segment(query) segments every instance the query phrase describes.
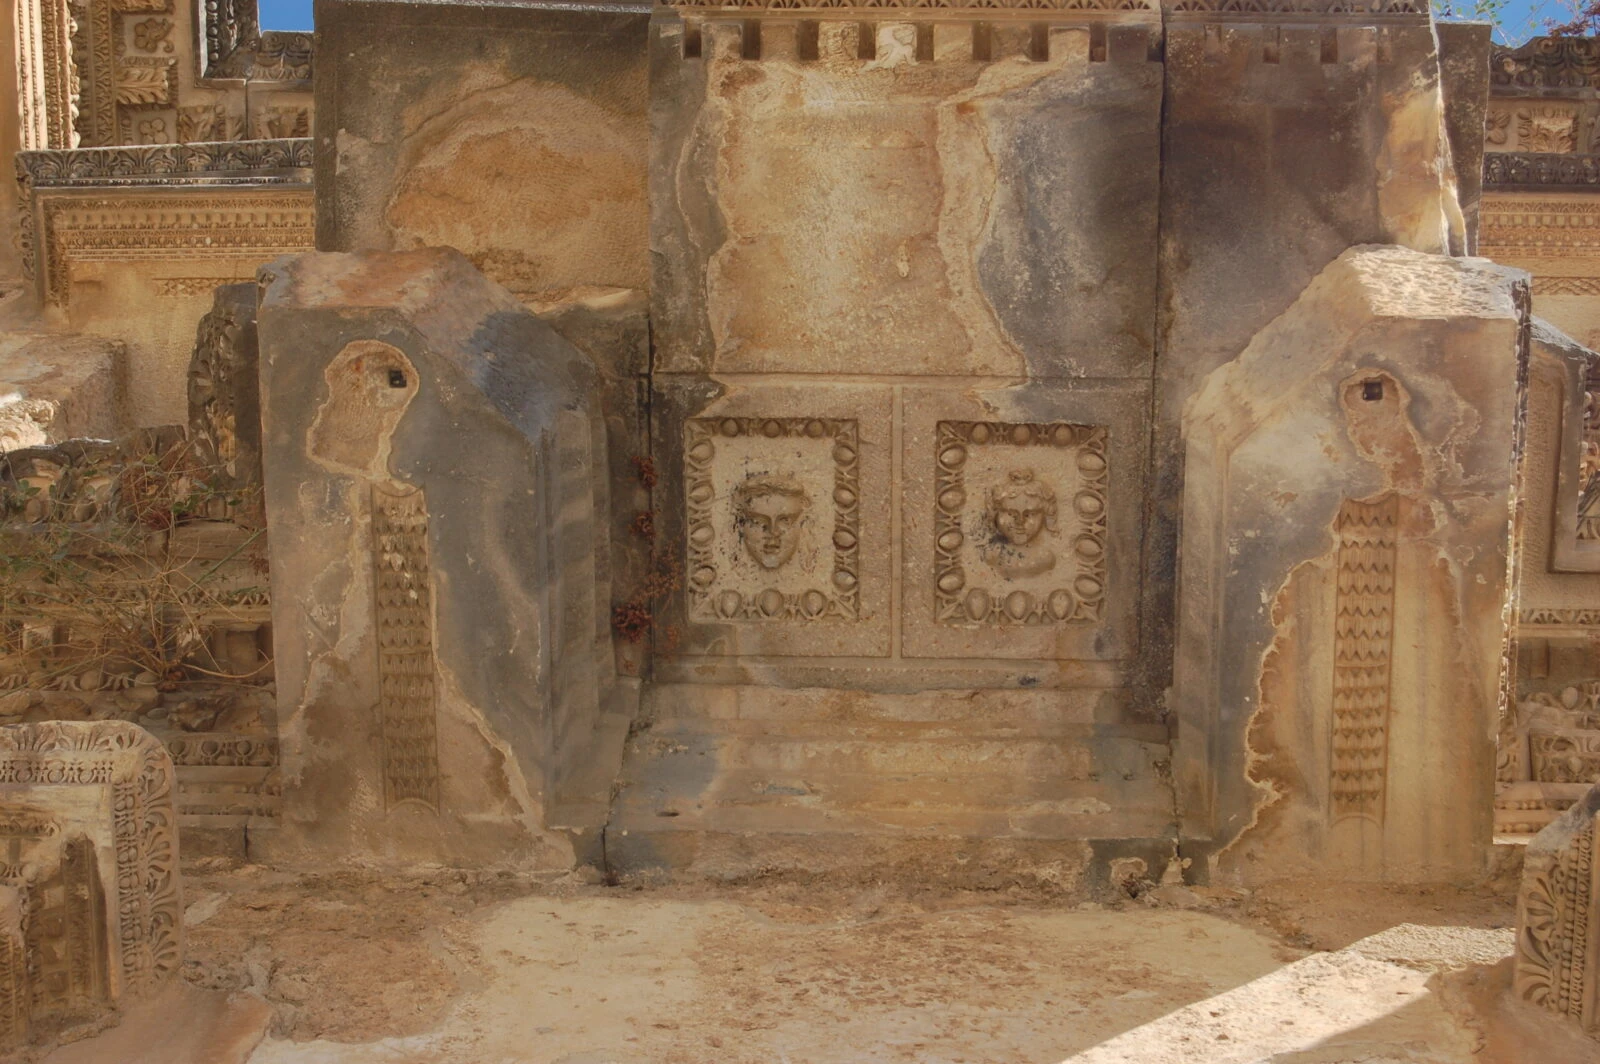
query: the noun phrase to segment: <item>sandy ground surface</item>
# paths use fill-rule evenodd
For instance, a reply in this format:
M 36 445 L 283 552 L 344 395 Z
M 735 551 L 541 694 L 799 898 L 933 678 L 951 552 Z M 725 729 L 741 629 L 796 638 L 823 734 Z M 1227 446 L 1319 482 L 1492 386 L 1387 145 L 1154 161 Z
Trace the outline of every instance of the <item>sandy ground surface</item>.
M 405 879 L 201 867 L 187 877 L 189 983 L 197 988 L 263 997 L 272 1008 L 270 1031 L 248 1058 L 250 1064 L 608 1064 L 897 1062 L 1039 1064 L 1566 1064 L 1600 1059 L 1591 1043 L 1548 1041 L 1544 1018 L 1500 1014 L 1514 915 L 1510 898 L 1494 893 L 1285 883 L 1254 892 L 1163 890 L 1113 906 L 1075 906 L 1024 896 L 767 884 L 736 888 L 600 886 L 571 877 L 542 881 L 455 874 Z

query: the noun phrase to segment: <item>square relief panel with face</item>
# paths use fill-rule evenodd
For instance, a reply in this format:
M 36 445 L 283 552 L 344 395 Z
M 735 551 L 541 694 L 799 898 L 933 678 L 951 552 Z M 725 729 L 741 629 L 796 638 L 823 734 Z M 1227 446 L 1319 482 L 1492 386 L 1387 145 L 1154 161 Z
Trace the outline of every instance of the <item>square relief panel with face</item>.
M 946 625 L 1039 626 L 1099 621 L 1104 601 L 1108 470 L 1105 426 L 942 421 L 937 424 L 934 559 L 936 621 Z
M 848 419 L 725 417 L 688 420 L 685 429 L 685 467 L 690 619 L 697 621 L 853 621 L 859 617 L 859 450 L 857 421 Z

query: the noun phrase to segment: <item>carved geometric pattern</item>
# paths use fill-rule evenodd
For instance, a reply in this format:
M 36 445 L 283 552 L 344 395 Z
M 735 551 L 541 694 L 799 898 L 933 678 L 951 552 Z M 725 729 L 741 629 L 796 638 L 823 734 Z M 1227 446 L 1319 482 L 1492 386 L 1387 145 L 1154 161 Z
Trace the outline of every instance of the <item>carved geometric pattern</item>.
M 415 801 L 437 811 L 439 790 L 432 596 L 426 500 L 422 490 L 374 484 L 372 488 L 372 523 L 381 719 L 384 745 L 384 779 L 386 806 L 391 809 L 405 801 Z
M 1535 296 L 1544 295 L 1566 295 L 1589 296 L 1600 295 L 1600 277 L 1536 276 L 1533 280 L 1532 291 Z
M 988 422 L 939 422 L 937 426 L 934 532 L 935 620 L 948 625 L 1042 625 L 1099 620 L 1105 593 L 1108 471 L 1106 427 L 1068 424 L 1007 424 Z M 1059 570 L 1051 545 L 1063 520 L 1069 559 Z M 982 482 L 969 485 L 975 463 L 986 466 Z M 987 466 L 996 463 L 1005 470 L 1001 476 Z
M 142 996 L 157 988 L 181 968 L 181 904 L 178 878 L 173 765 L 162 745 L 142 729 L 119 721 L 84 723 L 51 722 L 0 728 L 0 784 L 91 785 L 110 788 L 111 842 L 115 852 L 116 928 L 122 994 Z M 74 890 L 87 890 L 86 881 L 79 879 Z
M 1392 647 L 1398 497 L 1391 494 L 1375 502 L 1344 500 L 1337 518 L 1338 551 L 1333 678 L 1330 786 L 1334 819 L 1358 814 L 1382 823 L 1385 792 Z
M 851 621 L 859 617 L 859 457 L 858 422 L 852 419 L 723 417 L 687 420 L 685 428 L 685 484 L 688 539 L 688 597 L 691 619 L 727 621 Z M 745 511 L 753 491 L 785 496 L 798 513 L 767 516 Z M 830 527 L 828 560 L 801 548 L 800 540 L 813 525 Z M 748 554 L 731 541 L 760 534 L 751 527 L 760 522 L 773 541 L 765 557 L 754 547 Z M 812 509 L 831 513 L 832 519 L 809 520 Z M 743 481 L 720 480 L 736 467 Z
M 1519 612 L 1518 626 L 1530 627 L 1573 628 L 1600 628 L 1600 608 L 1562 608 L 1524 607 Z
M 1592 960 L 1596 894 L 1594 849 L 1596 834 L 1594 816 L 1553 855 L 1526 871 L 1520 893 L 1514 983 L 1515 996 L 1592 1030 L 1600 1020 L 1591 1001 L 1593 972 L 1587 970 Z M 1544 831 L 1560 831 L 1556 824 Z

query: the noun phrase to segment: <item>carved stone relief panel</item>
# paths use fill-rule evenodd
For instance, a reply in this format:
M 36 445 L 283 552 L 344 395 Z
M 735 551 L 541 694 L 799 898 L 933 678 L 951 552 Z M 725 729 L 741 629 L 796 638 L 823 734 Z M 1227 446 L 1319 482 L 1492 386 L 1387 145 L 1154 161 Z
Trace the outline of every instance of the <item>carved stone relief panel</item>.
M 83 723 L 56 721 L 0 728 L 0 807 L 26 814 L 38 810 L 46 816 L 10 818 L 0 830 L 0 839 L 9 851 L 0 866 L 0 879 L 23 894 L 30 1012 L 33 1016 L 79 1014 L 97 1001 L 144 996 L 156 991 L 181 969 L 181 899 L 178 868 L 173 764 L 159 740 L 135 725 L 114 721 Z
M 1600 572 L 1600 359 L 1567 358 L 1551 557 L 1551 569 L 1561 572 Z
M 381 718 L 384 747 L 384 791 L 388 809 L 411 800 L 438 810 L 439 771 L 432 594 L 428 537 L 428 513 L 423 489 L 381 483 L 372 485 L 372 524 Z
M 847 419 L 728 417 L 689 420 L 685 435 L 685 484 L 688 531 L 690 618 L 696 620 L 822 622 L 859 618 L 859 431 L 857 421 Z
M 676 652 L 690 655 L 811 657 L 888 655 L 890 648 L 891 485 L 889 447 L 892 436 L 892 388 L 862 385 L 768 385 L 736 389 L 709 404 L 663 381 L 656 452 L 662 486 L 672 485 L 655 525 L 659 544 L 669 545 L 671 566 L 681 575 L 681 589 L 667 598 L 661 629 Z
M 1490 150 L 1506 152 L 1527 152 L 1549 154 L 1572 153 L 1578 150 L 1580 127 L 1583 121 L 1576 105 L 1560 101 L 1550 102 L 1522 99 L 1504 99 L 1491 102 L 1485 121 L 1485 141 Z
M 1577 111 L 1569 106 L 1542 104 L 1532 104 L 1518 108 L 1516 113 L 1518 149 L 1524 151 L 1551 153 L 1567 153 L 1575 151 L 1577 146 L 1578 116 Z
M 1334 526 L 1339 540 L 1334 641 L 1330 791 L 1333 818 L 1362 815 L 1382 824 L 1387 773 L 1388 727 L 1393 637 L 1398 496 L 1391 493 L 1374 502 L 1344 500 Z
M 1144 431 L 1136 397 L 1142 385 L 1037 385 L 1025 392 L 997 391 L 980 403 L 961 392 L 934 388 L 909 390 L 904 395 L 902 628 L 907 656 L 1115 659 L 1134 644 Z
M 1516 997 L 1573 1023 L 1592 1035 L 1600 1032 L 1600 915 L 1595 910 L 1600 898 L 1600 867 L 1595 861 L 1596 808 L 1600 803 L 1600 789 L 1595 789 L 1537 835 L 1527 850 L 1519 897 L 1513 992 Z
M 978 422 L 940 422 L 937 427 L 934 573 L 936 618 L 945 625 L 1047 625 L 1098 620 L 1104 600 L 1107 490 L 1106 431 L 1104 426 Z

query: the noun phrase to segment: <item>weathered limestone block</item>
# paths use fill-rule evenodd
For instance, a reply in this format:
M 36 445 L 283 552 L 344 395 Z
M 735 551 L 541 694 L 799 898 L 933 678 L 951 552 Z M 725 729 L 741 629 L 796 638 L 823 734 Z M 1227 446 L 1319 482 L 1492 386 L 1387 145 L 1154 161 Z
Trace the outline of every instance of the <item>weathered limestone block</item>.
M 1162 66 L 1151 58 L 1161 29 L 1154 19 L 1105 26 L 1096 56 L 1088 26 L 1056 27 L 1034 47 L 1029 24 L 1012 21 L 994 33 L 974 21 L 937 25 L 924 58 L 911 23 L 879 24 L 874 59 L 862 55 L 854 21 L 822 21 L 814 61 L 767 48 L 764 27 L 756 59 L 739 34 L 766 21 L 687 20 L 660 6 L 651 27 L 651 184 L 652 314 L 660 371 L 1103 377 L 1147 377 L 1152 374 Z M 978 35 L 991 49 L 993 60 L 972 55 Z
M 1152 616 L 1172 617 L 1184 483 L 1180 434 L 1184 408 L 1208 373 L 1239 354 L 1255 334 L 1289 307 L 1320 272 L 1350 247 L 1362 244 L 1396 244 L 1431 253 L 1461 252 L 1465 235 L 1448 144 L 1452 120 L 1442 86 L 1438 43 L 1425 6 L 1407 16 L 1397 11 L 1376 27 L 1365 14 L 1325 13 L 1312 19 L 1266 14 L 1236 21 L 1167 11 L 1165 25 L 1159 317 L 1152 504 L 1147 533 Z M 1170 661 L 1170 627 L 1154 629 L 1153 657 Z
M 0 882 L 6 889 L 0 893 L 0 1032 L 13 1040 L 47 1040 L 54 1032 L 157 994 L 180 972 L 182 961 L 182 908 L 172 763 L 161 743 L 138 726 L 116 721 L 86 723 L 56 722 L 0 727 Z
M 1596 786 L 1536 836 L 1526 849 L 1519 899 L 1513 993 L 1517 997 L 1577 1025 L 1590 1036 L 1600 1039 L 1600 863 L 1596 859 L 1597 820 L 1600 816 L 1600 788 Z
M 29 333 L 0 335 L 0 452 L 52 443 L 75 437 L 109 438 L 120 433 L 126 421 L 125 397 L 126 349 L 121 341 L 73 335 L 54 336 Z
M 1176 774 L 1188 853 L 1224 859 L 1223 869 L 1249 876 L 1307 873 L 1406 880 L 1464 878 L 1480 871 L 1490 842 L 1495 736 L 1506 633 L 1512 464 L 1519 397 L 1519 336 L 1525 322 L 1526 275 L 1488 263 L 1371 246 L 1352 249 L 1323 271 L 1291 308 L 1259 333 L 1241 355 L 1212 374 L 1185 413 L 1186 476 L 1178 655 L 1171 700 L 1179 718 Z
M 256 325 L 257 288 L 253 283 L 217 287 L 212 310 L 201 319 L 188 372 L 188 423 L 200 457 L 216 474 L 216 488 L 258 494 L 261 485 L 260 414 Z
M 580 353 L 454 250 L 317 255 L 283 258 L 263 271 L 259 316 L 266 500 L 272 531 L 272 573 L 285 811 L 270 852 L 284 861 L 337 859 L 562 865 L 571 861 L 571 846 L 546 828 L 566 819 L 562 766 L 601 763 L 621 756 L 596 747 L 620 742 L 609 627 L 609 547 L 597 479 L 607 463 L 593 369 Z
M 318 13 L 318 63 L 317 247 L 324 251 L 405 250 L 441 244 L 459 249 L 485 274 L 523 298 L 538 299 L 587 287 L 644 289 L 648 278 L 646 178 L 646 15 L 628 8 L 571 10 L 516 4 L 346 3 L 328 4 Z

